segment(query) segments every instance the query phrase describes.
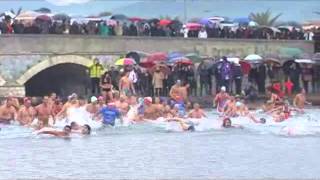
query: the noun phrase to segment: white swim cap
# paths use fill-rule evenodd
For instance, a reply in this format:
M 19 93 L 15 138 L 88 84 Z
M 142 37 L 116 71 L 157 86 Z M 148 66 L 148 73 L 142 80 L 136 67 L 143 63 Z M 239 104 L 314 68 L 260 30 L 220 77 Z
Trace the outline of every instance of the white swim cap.
M 226 91 L 226 87 L 224 86 L 223 86 L 220 88 L 222 89 L 220 90 L 225 92 Z
M 241 106 L 243 104 L 241 102 L 237 101 L 236 104 L 237 107 Z
M 90 100 L 92 102 L 90 103 L 97 102 L 98 99 L 96 98 L 98 97 L 92 96 Z

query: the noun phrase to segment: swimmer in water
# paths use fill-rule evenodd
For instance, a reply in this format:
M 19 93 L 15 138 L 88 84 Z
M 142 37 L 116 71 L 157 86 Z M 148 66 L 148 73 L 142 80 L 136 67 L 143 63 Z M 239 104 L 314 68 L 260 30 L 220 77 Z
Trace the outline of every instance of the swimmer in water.
M 221 89 L 221 91 L 217 94 L 216 95 L 214 99 L 214 106 L 218 107 L 217 108 L 217 111 L 221 113 L 224 112 L 227 100 L 228 100 L 230 96 L 229 95 L 226 91 L 226 87 L 222 86 Z
M 299 111 L 300 112 L 304 112 L 305 103 L 306 104 L 312 105 L 311 104 L 311 103 L 306 101 L 306 97 L 305 93 L 306 94 L 304 89 L 302 89 L 300 93 L 296 95 L 293 101 L 293 106 L 297 108 Z
M 52 135 L 56 137 L 60 137 L 62 138 L 69 137 L 71 132 L 71 126 L 67 125 L 63 128 L 63 130 L 62 131 L 56 130 L 46 130 L 38 132 L 38 134 L 47 134 Z
M 170 118 L 166 119 L 166 121 L 171 122 L 178 122 L 181 127 L 183 131 L 191 131 L 191 132 L 195 131 L 195 126 L 193 122 L 191 121 L 185 121 L 184 119 L 178 118 Z
M 73 122 L 70 124 L 71 128 L 71 132 L 74 133 L 79 133 L 85 135 L 90 135 L 91 133 L 91 128 L 90 126 L 86 124 L 82 126 L 79 125 L 75 122 Z
M 4 124 L 10 124 L 10 121 L 15 119 L 17 112 L 16 114 L 16 110 L 14 106 L 13 105 L 14 102 L 12 98 L 10 97 L 6 100 L 5 104 L 0 107 L 0 125 L 1 123 Z
M 203 110 L 201 109 L 199 104 L 197 103 L 194 104 L 194 109 L 189 112 L 188 117 L 193 118 L 200 119 L 206 117 L 207 117 Z
M 21 107 L 18 112 L 17 119 L 17 121 L 21 124 L 19 125 L 27 126 L 31 124 L 34 119 L 36 114 L 36 110 L 31 106 L 31 100 L 28 98 L 24 98 L 24 106 Z
M 117 117 L 118 118 L 123 122 L 121 112 L 116 108 L 115 103 L 107 103 L 109 104 L 105 107 L 103 107 L 97 115 L 102 115 L 102 122 L 104 125 L 108 125 L 113 126 L 115 125 L 115 121 Z
M 225 128 L 241 128 L 242 130 L 243 126 L 239 125 L 232 125 L 232 122 L 230 118 L 224 118 L 223 120 L 222 127 Z

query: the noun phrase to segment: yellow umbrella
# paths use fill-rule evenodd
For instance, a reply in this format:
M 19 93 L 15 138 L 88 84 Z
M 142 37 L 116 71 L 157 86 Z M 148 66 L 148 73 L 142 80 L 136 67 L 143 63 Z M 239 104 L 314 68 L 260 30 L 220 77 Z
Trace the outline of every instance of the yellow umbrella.
M 118 59 L 115 63 L 115 65 L 120 66 L 128 65 L 132 65 L 136 64 L 135 60 L 131 58 L 120 58 L 122 59 Z

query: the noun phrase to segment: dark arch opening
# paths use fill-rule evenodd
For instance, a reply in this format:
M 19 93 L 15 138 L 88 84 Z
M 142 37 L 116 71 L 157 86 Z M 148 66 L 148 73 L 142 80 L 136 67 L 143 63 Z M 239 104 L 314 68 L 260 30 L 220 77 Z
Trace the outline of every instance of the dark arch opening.
M 72 93 L 76 93 L 83 96 L 87 95 L 88 84 L 90 80 L 87 74 L 87 68 L 81 65 L 70 63 L 63 63 L 65 64 L 60 64 L 53 66 L 41 71 L 26 82 L 25 84 L 26 96 L 43 96 L 48 95 L 53 92 L 57 93 L 60 97 L 66 97 Z

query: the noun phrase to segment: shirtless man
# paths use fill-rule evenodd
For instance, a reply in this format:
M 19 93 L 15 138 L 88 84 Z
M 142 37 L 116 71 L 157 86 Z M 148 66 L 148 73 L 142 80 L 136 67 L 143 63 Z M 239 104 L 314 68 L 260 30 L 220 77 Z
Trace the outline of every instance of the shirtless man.
M 152 107 L 152 99 L 151 97 L 147 97 L 145 98 L 144 99 L 144 118 L 150 120 L 155 120 L 157 118 L 156 115 L 156 111 L 154 107 L 153 105 Z
M 171 122 L 178 122 L 181 127 L 183 131 L 191 131 L 191 132 L 195 131 L 195 126 L 193 122 L 191 121 L 187 121 L 183 119 L 179 118 L 167 118 L 166 121 Z
M 67 125 L 63 128 L 63 130 L 62 131 L 56 130 L 41 130 L 36 134 L 47 134 L 52 135 L 56 137 L 58 137 L 65 138 L 70 136 L 71 130 L 71 126 Z
M 129 78 L 129 74 L 128 72 L 120 79 L 119 84 L 119 90 L 121 94 L 128 96 L 132 94 L 132 93 L 135 94 L 135 87 L 134 89 L 133 83 Z
M 25 126 L 31 124 L 34 119 L 36 114 L 36 110 L 31 106 L 31 100 L 28 98 L 24 98 L 24 106 L 20 108 L 19 112 L 18 110 L 17 120 L 20 124 L 21 125 Z
M 61 119 L 67 116 L 67 110 L 71 107 L 79 107 L 79 103 L 77 94 L 74 93 L 72 94 L 68 97 L 68 101 L 64 104 L 60 112 L 55 115 L 56 119 Z
M 305 94 L 306 94 L 304 89 L 302 89 L 300 93 L 296 95 L 293 101 L 293 106 L 299 109 L 299 111 L 303 112 L 303 110 L 305 106 L 305 104 L 312 104 L 306 101 L 306 97 Z
M 229 95 L 226 91 L 226 87 L 222 86 L 221 89 L 221 91 L 217 94 L 216 95 L 214 99 L 214 106 L 216 106 L 218 111 L 218 112 L 222 113 L 220 112 L 224 112 L 227 100 L 229 99 Z
M 238 116 L 236 110 L 236 104 L 235 97 L 231 96 L 227 102 L 225 104 L 225 108 L 224 115 L 228 116 L 229 117 L 234 117 Z
M 48 102 L 50 106 L 55 106 L 55 103 L 57 99 L 57 97 L 56 93 L 51 93 L 50 97 L 49 98 Z
M 116 104 L 116 108 L 118 108 L 120 110 L 121 114 L 121 115 L 125 116 L 129 110 L 129 105 L 126 101 L 126 97 L 123 95 L 121 95 L 119 100 Z
M 159 97 L 155 97 L 154 105 L 153 103 L 152 105 L 155 111 L 156 115 L 155 115 L 157 118 L 162 116 L 163 114 L 164 108 L 165 107 L 161 104 L 160 99 Z
M 52 110 L 49 104 L 49 98 L 48 96 L 44 96 L 43 101 L 42 99 L 42 104 L 38 105 L 35 109 L 36 111 L 36 116 L 40 125 L 40 127 L 45 127 L 49 125 L 49 121 L 50 117 L 54 117 L 53 116 Z
M 12 98 L 7 98 L 5 104 L 0 107 L 0 125 L 1 123 L 6 124 L 10 124 L 10 121 L 15 119 L 16 115 L 16 110 L 14 106 L 13 107 L 13 103 L 14 103 Z
M 176 84 L 172 86 L 169 93 L 170 97 L 171 98 L 177 102 L 179 102 L 183 100 L 183 98 L 181 92 L 181 81 L 179 80 L 177 80 Z
M 188 96 L 188 90 L 190 86 L 189 84 L 184 85 L 186 86 L 181 86 L 179 89 L 180 94 L 182 98 L 185 102 L 188 102 L 189 101 Z
M 89 103 L 86 107 L 87 112 L 88 112 L 93 116 L 99 112 L 100 110 L 100 108 L 98 104 L 97 103 L 98 99 L 94 96 L 93 95 L 90 99 L 90 105 Z
M 200 118 L 207 117 L 202 109 L 201 109 L 199 104 L 197 103 L 194 104 L 194 109 L 190 111 L 190 114 L 189 112 L 188 117 L 193 118 L 202 119 Z

